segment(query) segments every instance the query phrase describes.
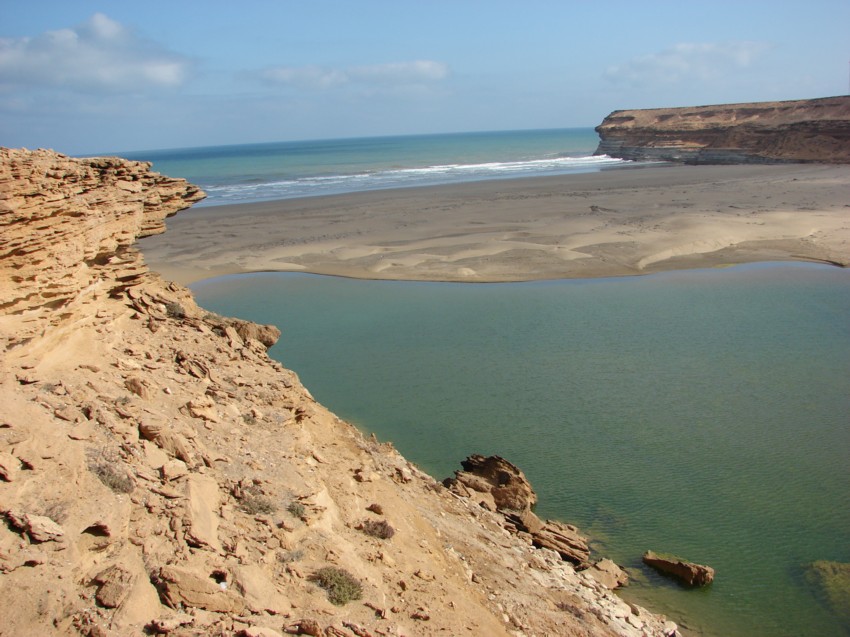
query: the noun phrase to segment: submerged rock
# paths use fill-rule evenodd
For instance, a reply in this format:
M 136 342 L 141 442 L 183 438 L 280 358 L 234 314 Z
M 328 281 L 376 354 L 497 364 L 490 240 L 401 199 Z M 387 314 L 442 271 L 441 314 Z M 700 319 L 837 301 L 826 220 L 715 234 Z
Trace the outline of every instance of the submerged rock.
M 832 612 L 836 614 L 846 626 L 850 626 L 850 563 L 845 563 L 822 560 L 809 564 L 806 571 L 806 579 L 819 590 L 825 602 Z
M 711 567 L 690 562 L 674 556 L 658 554 L 648 550 L 642 557 L 644 563 L 662 573 L 673 577 L 688 587 L 699 587 L 708 585 L 713 581 L 715 572 Z

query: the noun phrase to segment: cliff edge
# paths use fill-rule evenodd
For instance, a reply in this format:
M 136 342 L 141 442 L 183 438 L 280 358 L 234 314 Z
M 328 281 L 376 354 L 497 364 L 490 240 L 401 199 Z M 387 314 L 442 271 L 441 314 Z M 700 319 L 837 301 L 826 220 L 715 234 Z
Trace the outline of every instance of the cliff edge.
M 148 271 L 133 244 L 137 237 L 163 230 L 163 219 L 204 196 L 195 186 L 150 172 L 149 165 L 114 158 L 74 159 L 51 152 L 1 149 L 0 154 L 0 290 L 0 592 L 4 601 L 0 635 L 239 635 L 272 637 L 286 634 L 374 637 L 381 635 L 673 635 L 676 625 L 616 596 L 588 571 L 579 571 L 555 550 L 535 547 L 529 538 L 508 529 L 505 516 L 447 489 L 406 461 L 391 446 L 366 437 L 315 402 L 294 374 L 266 355 L 280 332 L 275 328 L 217 316 L 197 307 L 189 291 Z
M 850 163 L 850 95 L 818 99 L 705 106 L 614 111 L 595 129 L 601 140 L 595 154 L 640 161 L 665 161 L 698 164 L 777 163 L 783 162 Z

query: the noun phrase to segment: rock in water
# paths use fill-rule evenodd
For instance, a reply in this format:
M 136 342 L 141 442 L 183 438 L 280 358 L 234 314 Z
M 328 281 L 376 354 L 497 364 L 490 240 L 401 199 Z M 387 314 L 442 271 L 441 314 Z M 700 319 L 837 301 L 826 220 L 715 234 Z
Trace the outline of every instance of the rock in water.
M 711 567 L 690 562 L 674 556 L 665 555 L 647 551 L 643 556 L 643 562 L 664 574 L 669 575 L 688 587 L 699 587 L 708 585 L 713 581 L 715 572 Z
M 817 588 L 822 595 L 826 604 L 840 619 L 846 626 L 850 627 L 850 563 L 845 563 L 821 560 L 811 563 L 808 567 L 806 573 L 806 579 Z

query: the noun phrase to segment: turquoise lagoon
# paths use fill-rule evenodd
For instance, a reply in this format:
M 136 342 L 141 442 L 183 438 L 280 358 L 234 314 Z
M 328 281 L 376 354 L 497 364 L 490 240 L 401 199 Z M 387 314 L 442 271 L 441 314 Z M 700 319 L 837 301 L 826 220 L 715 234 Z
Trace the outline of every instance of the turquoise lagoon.
M 692 271 L 623 278 L 491 284 L 462 284 L 349 280 L 301 274 L 260 274 L 218 278 L 192 286 L 201 305 L 214 311 L 280 326 L 284 334 L 270 354 L 296 371 L 316 398 L 342 417 L 394 444 L 407 457 L 439 479 L 451 475 L 468 453 L 501 454 L 523 468 L 539 494 L 538 514 L 575 523 L 594 539 L 593 549 L 630 568 L 634 579 L 622 595 L 668 615 L 695 634 L 718 636 L 850 635 L 804 578 L 804 565 L 818 559 L 850 562 L 850 271 L 809 264 L 762 264 L 707 271 Z M 675 553 L 717 569 L 716 583 L 703 590 L 688 591 L 642 567 L 639 556 L 648 549 Z

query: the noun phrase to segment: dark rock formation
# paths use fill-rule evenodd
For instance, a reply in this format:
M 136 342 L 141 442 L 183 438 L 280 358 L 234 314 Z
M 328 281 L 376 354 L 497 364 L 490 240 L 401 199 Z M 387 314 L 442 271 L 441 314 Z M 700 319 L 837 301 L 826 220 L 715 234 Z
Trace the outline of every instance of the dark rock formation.
M 483 507 L 500 512 L 504 518 L 506 529 L 518 535 L 523 536 L 535 547 L 549 549 L 558 553 L 563 560 L 570 562 L 581 570 L 590 566 L 590 551 L 587 540 L 575 526 L 552 520 L 542 521 L 531 509 L 537 501 L 536 493 L 522 471 L 510 462 L 498 456 L 485 457 L 477 454 L 468 457 L 461 463 L 465 471 L 455 471 L 455 478 L 448 478 L 442 483 L 455 493 L 478 501 Z
M 693 587 L 699 587 L 708 585 L 713 581 L 715 572 L 711 567 L 690 562 L 674 556 L 660 555 L 648 550 L 643 556 L 643 562 L 659 571 L 676 579 L 686 586 Z
M 500 510 L 525 511 L 530 509 L 537 503 L 537 496 L 523 472 L 513 464 L 498 456 L 486 457 L 476 454 L 468 457 L 461 463 L 465 471 L 456 471 L 456 478 L 448 478 L 444 482 L 449 488 L 454 483 L 459 483 L 461 492 L 464 488 L 483 494 L 487 503 Z
M 623 110 L 612 112 L 596 129 L 602 139 L 595 153 L 631 160 L 667 161 L 695 164 L 779 163 L 790 162 L 850 163 L 850 95 L 819 99 L 655 109 Z

